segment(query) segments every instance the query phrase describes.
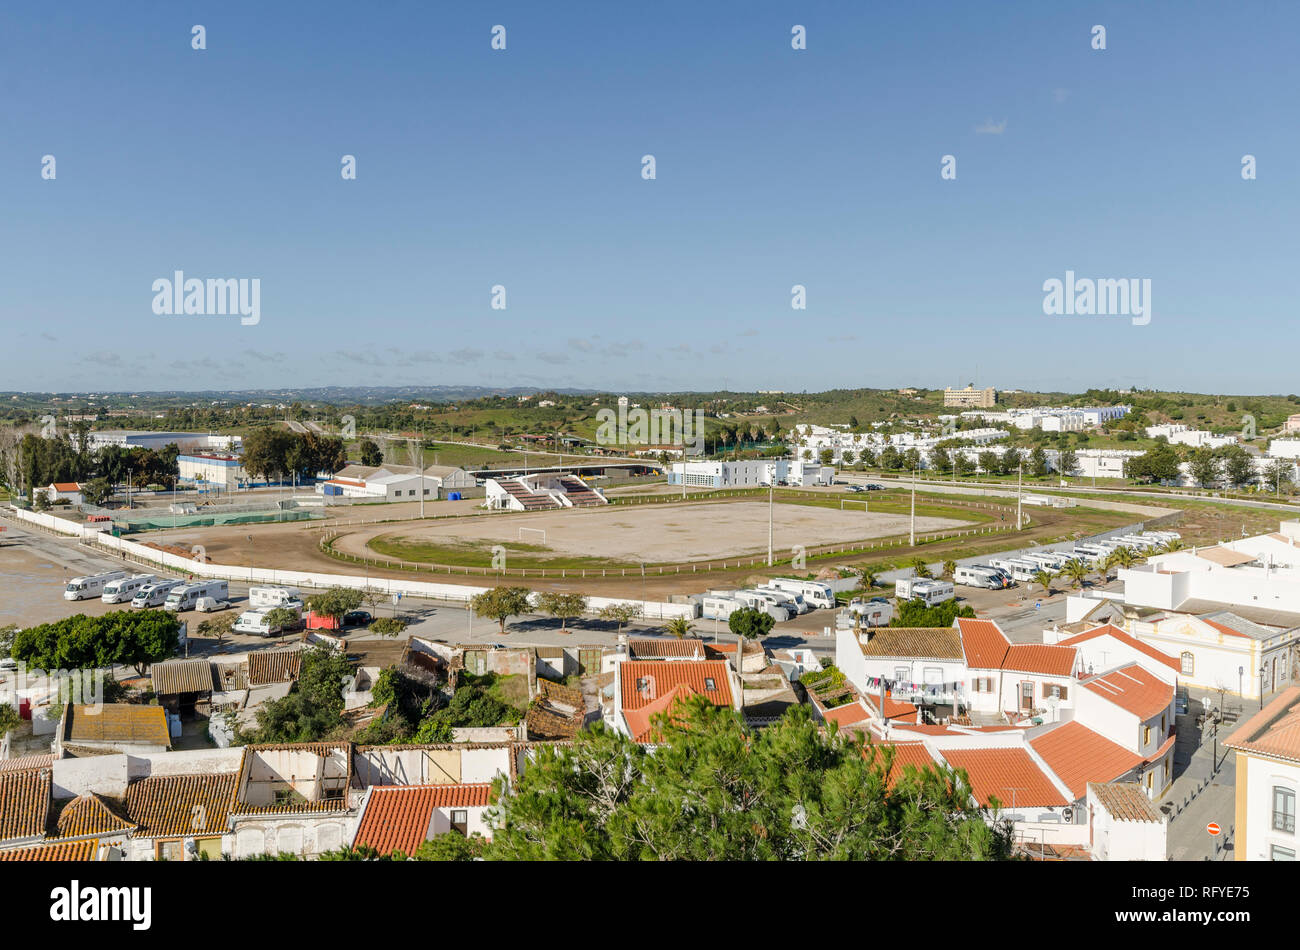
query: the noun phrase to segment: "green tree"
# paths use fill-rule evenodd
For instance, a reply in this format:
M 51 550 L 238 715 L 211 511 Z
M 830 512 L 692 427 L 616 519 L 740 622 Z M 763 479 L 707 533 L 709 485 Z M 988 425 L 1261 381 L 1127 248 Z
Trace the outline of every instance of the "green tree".
M 306 601 L 306 606 L 316 615 L 330 618 L 339 622 L 347 613 L 358 609 L 364 601 L 365 594 L 359 589 L 341 587 L 332 587 L 323 592 L 309 596 Z
M 472 861 L 482 857 L 487 847 L 487 840 L 477 833 L 467 836 L 452 831 L 438 834 L 422 843 L 410 859 L 417 861 Z
M 364 439 L 359 443 L 360 463 L 365 466 L 379 466 L 383 464 L 383 453 L 377 444 L 373 441 L 369 439 Z
M 179 645 L 179 621 L 174 615 L 164 612 L 138 612 L 116 611 L 96 618 L 81 614 L 50 623 L 37 625 L 18 632 L 13 639 L 12 656 L 31 667 L 45 669 L 103 669 L 117 664 L 132 665 L 139 675 L 144 675 L 149 665 L 172 656 Z
M 547 591 L 539 594 L 537 605 L 539 611 L 543 613 L 561 620 L 561 632 L 567 632 L 567 620 L 572 617 L 580 617 L 587 609 L 587 597 L 579 593 L 572 593 L 557 591 Z
M 250 733 L 237 735 L 238 741 L 276 744 L 320 741 L 341 734 L 344 728 L 342 716 L 344 705 L 342 692 L 344 683 L 352 679 L 353 671 L 348 658 L 325 647 L 316 647 L 303 652 L 299 678 L 292 691 L 286 697 L 263 704 L 256 712 L 256 729 Z
M 987 450 L 979 453 L 977 457 L 979 469 L 986 474 L 991 474 L 996 473 L 999 469 L 999 458 L 997 453 Z
M 107 478 L 97 477 L 83 484 L 82 491 L 83 498 L 89 505 L 100 505 L 112 494 L 112 486 Z
M 933 573 L 924 558 L 920 556 L 917 556 L 912 558 L 909 564 L 913 570 L 915 576 L 919 578 L 933 578 Z
M 694 628 L 692 623 L 686 617 L 678 616 L 669 619 L 665 624 L 665 629 L 669 634 L 677 639 L 683 639 L 689 635 Z
M 822 730 L 800 706 L 771 726 L 751 733 L 738 713 L 696 697 L 678 704 L 672 716 L 658 719 L 661 740 L 653 754 L 601 725 L 581 732 L 570 746 L 543 748 L 512 788 L 498 779 L 499 800 L 491 816 L 493 835 L 484 855 L 490 860 L 668 860 L 723 861 L 786 860 L 1008 860 L 1012 854 L 1010 826 L 974 806 L 965 773 L 949 774 L 934 767 L 901 769 L 891 780 L 892 748 L 870 745 L 864 737 Z
M 1161 442 L 1139 456 L 1131 459 L 1126 464 L 1126 474 L 1130 477 L 1146 483 L 1178 480 L 1180 474 L 1179 457 L 1176 451 L 1166 443 Z
M 1283 487 L 1291 485 L 1292 479 L 1293 463 L 1279 459 L 1271 462 L 1266 468 L 1263 480 L 1265 487 L 1274 489 L 1275 493 L 1280 494 Z
M 896 599 L 897 609 L 888 626 L 893 627 L 918 627 L 941 628 L 951 627 L 956 617 L 974 617 L 975 613 L 969 605 L 961 604 L 954 598 L 931 606 L 927 605 L 920 597 L 905 601 Z
M 1077 453 L 1070 449 L 1064 449 L 1059 452 L 1058 456 L 1057 465 L 1058 473 L 1063 476 L 1067 476 L 1074 475 L 1078 466 Z
M 18 728 L 23 721 L 21 716 L 15 708 L 6 701 L 0 700 L 0 741 L 10 732 Z
M 623 627 L 644 615 L 644 607 L 638 603 L 622 601 L 607 606 L 599 610 L 598 617 L 603 620 L 615 622 L 617 626 L 617 633 L 621 634 Z
M 957 569 L 956 561 L 952 559 L 947 559 L 942 564 L 942 575 L 950 579 L 954 577 Z
M 1208 488 L 1214 485 L 1218 479 L 1220 472 L 1219 459 L 1212 450 L 1205 448 L 1199 448 L 1193 450 L 1188 460 L 1190 473 L 1193 480 L 1199 487 Z
M 1035 446 L 1029 456 L 1027 469 L 1029 474 L 1035 477 L 1042 477 L 1046 475 L 1048 470 L 1048 463 L 1046 455 L 1041 446 Z
M 1222 458 L 1224 478 L 1229 485 L 1235 488 L 1241 488 L 1253 483 L 1257 477 L 1253 462 L 1253 457 L 1239 446 L 1228 446 L 1223 452 Z
M 1041 569 L 1034 574 L 1034 582 L 1041 586 L 1045 594 L 1051 595 L 1050 585 L 1053 581 L 1055 576 L 1051 571 L 1045 569 Z
M 1090 574 L 1088 566 L 1076 558 L 1068 561 L 1063 565 L 1060 572 L 1060 576 L 1072 581 L 1075 589 L 1079 589 Z
M 526 588 L 514 586 L 498 586 L 473 597 L 471 601 L 472 609 L 479 615 L 499 622 L 501 635 L 506 635 L 506 624 L 509 618 L 529 612 L 532 608 L 529 599 L 529 592 Z
M 770 614 L 751 607 L 745 607 L 732 612 L 728 619 L 728 627 L 733 634 L 748 640 L 755 640 L 766 636 L 772 630 L 775 620 Z

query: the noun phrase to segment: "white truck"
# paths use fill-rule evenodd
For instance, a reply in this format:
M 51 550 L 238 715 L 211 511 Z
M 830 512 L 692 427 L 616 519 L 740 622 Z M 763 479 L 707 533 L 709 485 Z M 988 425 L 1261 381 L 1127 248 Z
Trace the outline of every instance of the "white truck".
M 829 584 L 823 582 L 776 577 L 770 579 L 768 587 L 801 594 L 805 602 L 813 608 L 834 608 L 837 602 L 834 592 Z
M 942 580 L 910 577 L 898 580 L 895 585 L 897 597 L 902 600 L 920 599 L 928 606 L 932 606 L 955 598 L 955 586 L 950 582 Z
M 298 587 L 257 586 L 249 588 L 248 604 L 250 609 L 269 608 L 303 603 Z
M 182 586 L 183 582 L 179 580 L 160 580 L 145 586 L 137 591 L 131 601 L 131 606 L 136 609 L 163 605 L 168 595 L 173 589 Z
M 66 586 L 63 595 L 65 600 L 74 601 L 101 597 L 106 585 L 114 581 L 124 579 L 128 576 L 126 572 L 121 570 L 92 575 L 76 577 L 71 579 Z
M 100 601 L 111 604 L 130 602 L 141 589 L 157 580 L 153 574 L 140 574 L 110 582 L 104 586 Z
M 212 598 L 218 600 L 228 600 L 228 582 L 224 580 L 211 580 L 182 586 L 172 589 L 168 594 L 163 606 L 166 611 L 177 612 L 187 611 L 194 608 L 200 598 Z

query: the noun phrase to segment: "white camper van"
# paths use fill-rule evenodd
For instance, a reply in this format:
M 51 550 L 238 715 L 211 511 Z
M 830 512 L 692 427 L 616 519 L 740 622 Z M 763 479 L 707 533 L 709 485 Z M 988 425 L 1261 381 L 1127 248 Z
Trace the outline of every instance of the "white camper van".
M 66 600 L 73 601 L 96 598 L 101 596 L 106 585 L 111 582 L 127 578 L 128 574 L 124 571 L 114 571 L 94 575 L 75 577 L 68 582 L 63 595 Z
M 243 612 L 232 627 L 235 632 L 259 635 L 265 637 L 276 635 L 284 631 L 285 627 L 281 624 L 273 625 L 267 620 L 267 616 L 278 607 L 268 607 Z M 286 608 L 293 610 L 294 614 L 299 614 L 297 608 Z
M 181 586 L 183 582 L 179 580 L 162 580 L 146 585 L 137 591 L 131 601 L 131 607 L 136 608 L 143 608 L 163 605 L 169 593 L 174 589 Z
M 799 592 L 794 592 L 773 588 L 769 586 L 756 587 L 756 592 L 767 595 L 769 600 L 784 606 L 794 615 L 800 615 L 806 613 L 811 609 Z
M 801 594 L 805 602 L 813 608 L 832 608 L 836 606 L 836 600 L 835 595 L 830 585 L 823 582 L 776 577 L 770 580 L 768 587 Z
M 734 611 L 740 609 L 743 605 L 738 601 L 729 597 L 709 594 L 702 598 L 702 617 L 706 619 L 727 620 Z
M 954 575 L 954 583 L 985 589 L 1001 589 L 1007 586 L 1002 574 L 993 567 L 982 565 L 970 565 L 968 566 L 958 566 Z
M 208 597 L 220 600 L 228 600 L 228 582 L 224 580 L 210 580 L 174 588 L 168 594 L 164 604 L 164 609 L 173 612 L 187 611 L 195 607 L 199 598 Z
M 112 604 L 132 601 L 136 595 L 141 589 L 157 580 L 152 574 L 141 574 L 110 582 L 104 586 L 101 598 L 102 602 Z
M 855 614 L 860 616 L 862 624 L 869 626 L 882 626 L 887 624 L 893 619 L 893 605 L 882 599 L 873 599 L 853 598 L 846 611 L 850 617 Z
M 927 606 L 932 606 L 955 598 L 955 588 L 951 582 L 935 579 L 919 579 L 914 577 L 901 579 L 896 582 L 896 596 L 903 600 L 921 599 Z
M 249 588 L 248 604 L 250 609 L 269 608 L 301 603 L 302 599 L 298 588 L 292 587 L 257 586 Z
M 748 590 L 739 590 L 735 594 L 733 599 L 739 601 L 743 606 L 752 608 L 768 614 L 778 622 L 782 622 L 791 619 L 792 614 L 787 608 L 777 603 L 767 595 Z

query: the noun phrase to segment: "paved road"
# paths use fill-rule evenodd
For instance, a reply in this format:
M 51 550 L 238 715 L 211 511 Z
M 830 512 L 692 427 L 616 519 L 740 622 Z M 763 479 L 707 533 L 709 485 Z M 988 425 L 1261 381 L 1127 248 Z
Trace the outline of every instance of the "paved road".
M 1195 720 L 1204 707 L 1200 697 L 1193 695 L 1189 703 L 1189 714 L 1178 718 L 1178 737 L 1175 748 L 1175 780 L 1170 790 L 1160 802 L 1170 816 L 1167 843 L 1169 860 L 1179 861 L 1234 860 L 1233 847 L 1235 839 L 1235 755 L 1222 747 L 1222 739 L 1236 727 L 1230 723 L 1222 724 L 1217 752 L 1219 768 L 1214 767 L 1215 747 L 1209 734 L 1203 735 Z M 1218 837 L 1211 836 L 1206 829 L 1210 822 L 1217 823 L 1223 831 Z M 1243 715 L 1252 711 L 1248 706 Z

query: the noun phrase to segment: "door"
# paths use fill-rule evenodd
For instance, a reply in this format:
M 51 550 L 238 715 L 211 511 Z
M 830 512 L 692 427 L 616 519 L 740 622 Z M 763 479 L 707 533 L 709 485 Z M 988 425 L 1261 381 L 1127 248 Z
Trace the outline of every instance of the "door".
M 1032 681 L 1023 681 L 1021 684 L 1021 702 L 1020 706 L 1021 710 L 1027 712 L 1033 709 L 1034 692 Z

